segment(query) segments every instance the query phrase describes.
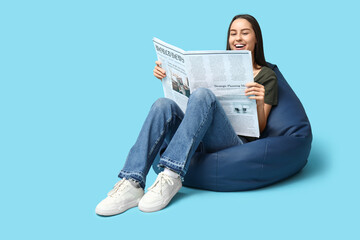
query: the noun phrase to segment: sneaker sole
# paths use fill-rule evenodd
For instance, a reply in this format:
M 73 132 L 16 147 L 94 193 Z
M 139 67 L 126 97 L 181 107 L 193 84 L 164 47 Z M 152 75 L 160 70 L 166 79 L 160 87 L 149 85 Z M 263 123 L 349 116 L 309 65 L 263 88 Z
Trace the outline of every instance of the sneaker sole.
M 170 198 L 162 205 L 154 207 L 146 207 L 139 205 L 138 206 L 139 210 L 141 210 L 143 212 L 155 212 L 160 210 L 166 207 L 181 188 L 182 186 L 181 184 L 175 192 L 174 190 L 174 192 Z
M 132 202 L 131 202 L 119 209 L 107 210 L 95 209 L 96 214 L 102 216 L 111 216 L 116 215 L 122 213 L 131 208 L 138 206 L 140 199 L 137 200 Z

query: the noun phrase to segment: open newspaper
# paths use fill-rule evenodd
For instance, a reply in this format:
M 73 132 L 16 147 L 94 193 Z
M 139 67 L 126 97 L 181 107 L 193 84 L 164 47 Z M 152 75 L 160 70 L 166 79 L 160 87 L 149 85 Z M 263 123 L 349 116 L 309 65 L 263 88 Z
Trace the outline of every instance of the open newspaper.
M 184 112 L 186 112 L 187 101 L 191 93 L 199 87 L 208 88 L 214 93 L 224 109 L 236 133 L 240 135 L 254 137 L 259 137 L 259 130 L 256 101 L 245 96 L 246 83 L 254 81 L 251 54 L 251 52 L 246 50 L 230 51 L 186 51 L 166 43 L 154 37 L 153 40 L 158 59 L 162 62 L 162 67 L 166 72 L 166 77 L 162 80 L 165 97 L 169 98 L 175 101 Z

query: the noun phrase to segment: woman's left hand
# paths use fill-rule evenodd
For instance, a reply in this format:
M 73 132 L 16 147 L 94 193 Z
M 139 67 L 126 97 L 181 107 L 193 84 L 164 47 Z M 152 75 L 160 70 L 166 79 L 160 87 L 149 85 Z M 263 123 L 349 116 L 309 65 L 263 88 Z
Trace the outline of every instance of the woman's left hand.
M 265 89 L 264 86 L 260 84 L 255 82 L 251 82 L 246 84 L 247 89 L 245 91 L 245 95 L 250 97 L 248 98 L 250 99 L 255 99 L 258 106 L 264 104 Z

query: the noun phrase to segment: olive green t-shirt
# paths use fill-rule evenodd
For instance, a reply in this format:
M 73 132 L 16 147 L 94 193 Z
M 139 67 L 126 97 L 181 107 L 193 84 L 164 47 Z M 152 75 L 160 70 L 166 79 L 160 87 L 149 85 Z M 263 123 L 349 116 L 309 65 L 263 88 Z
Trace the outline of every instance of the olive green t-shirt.
M 264 66 L 263 65 L 260 71 L 256 76 L 254 79 L 254 81 L 264 86 L 265 90 L 265 94 L 264 101 L 266 104 L 273 105 L 277 105 L 278 101 L 278 89 L 277 78 L 275 73 L 271 68 Z M 248 137 L 242 136 L 249 142 L 259 139 L 255 137 Z
M 254 81 L 264 86 L 265 90 L 265 94 L 264 101 L 266 104 L 273 105 L 277 105 L 278 101 L 278 91 L 277 78 L 275 73 L 271 68 L 264 66 L 263 65 L 260 71 L 256 76 L 254 79 Z

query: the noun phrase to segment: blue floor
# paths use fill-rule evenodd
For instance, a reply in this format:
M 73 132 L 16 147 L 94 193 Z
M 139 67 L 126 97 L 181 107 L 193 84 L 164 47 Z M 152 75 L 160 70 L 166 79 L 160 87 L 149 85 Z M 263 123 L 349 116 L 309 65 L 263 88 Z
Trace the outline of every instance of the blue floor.
M 0 129 L 1 239 L 235 239 L 360 239 L 358 225 L 360 212 L 359 177 L 360 162 L 357 156 L 359 131 L 358 94 L 360 87 L 357 69 L 359 54 L 359 36 L 355 23 L 360 21 L 355 1 L 317 3 L 313 1 L 281 3 L 265 1 L 249 2 L 230 1 L 208 4 L 208 1 L 185 1 L 169 3 L 169 1 L 124 3 L 119 1 L 34 1 L 0 2 Z M 275 185 L 253 191 L 221 193 L 183 187 L 167 208 L 155 213 L 144 213 L 135 208 L 115 217 L 99 217 L 94 212 L 95 207 L 112 187 L 152 103 L 163 95 L 161 83 L 151 75 L 156 58 L 152 40 L 154 36 L 187 50 L 212 50 L 225 48 L 227 27 L 232 17 L 240 13 L 250 13 L 258 19 L 263 33 L 266 60 L 276 64 L 303 103 L 312 125 L 314 138 L 308 164 L 299 174 Z M 147 179 L 148 188 L 156 177 L 152 170 Z

